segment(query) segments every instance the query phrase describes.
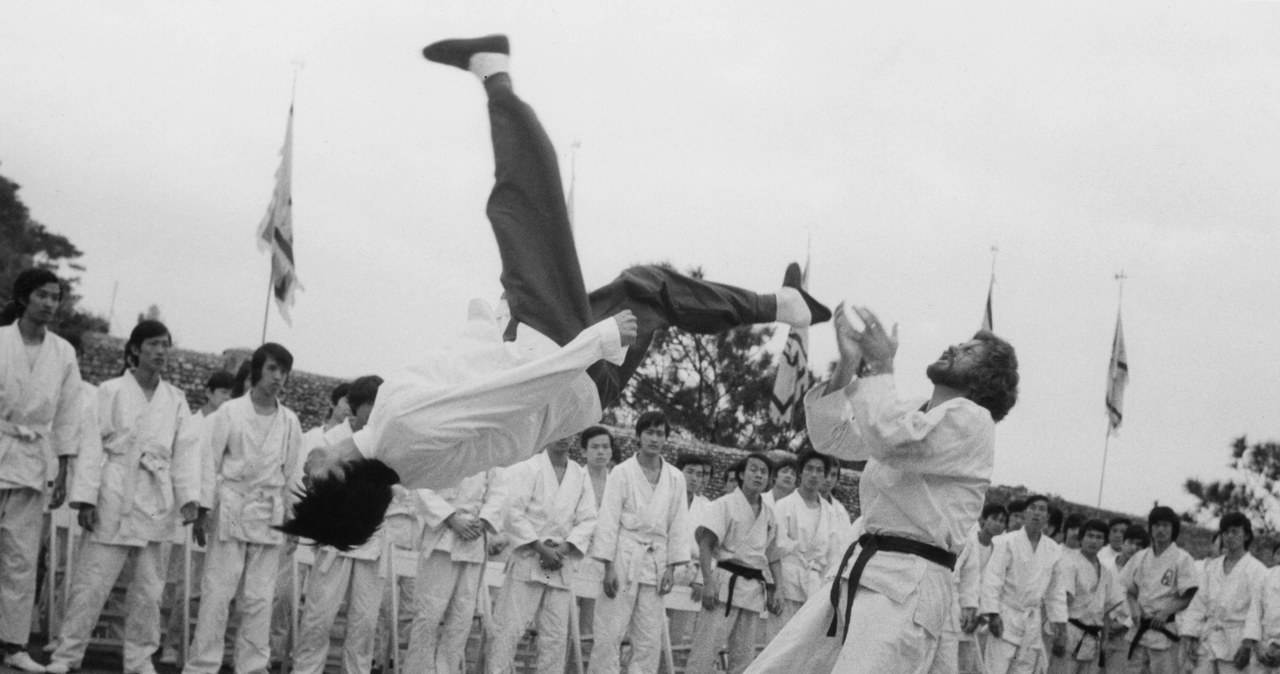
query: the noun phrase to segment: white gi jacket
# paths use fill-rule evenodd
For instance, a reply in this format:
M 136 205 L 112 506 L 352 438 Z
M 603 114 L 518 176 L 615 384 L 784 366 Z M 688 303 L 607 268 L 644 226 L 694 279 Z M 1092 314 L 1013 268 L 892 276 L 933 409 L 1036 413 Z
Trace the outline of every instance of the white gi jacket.
M 596 525 L 597 511 L 594 495 L 586 469 L 572 460 L 568 460 L 562 481 L 557 482 L 555 471 L 545 450 L 505 470 L 501 478 L 506 485 L 505 529 L 513 550 L 505 571 L 510 579 L 535 582 L 562 589 L 571 588 L 576 577 L 577 564 L 587 553 Z M 530 543 L 547 540 L 571 544 L 566 561 L 559 570 L 547 571 L 541 568 L 539 555 Z
M 1135 628 L 1142 617 L 1149 616 L 1173 603 L 1189 589 L 1199 587 L 1199 578 L 1195 570 L 1193 557 L 1174 542 L 1160 555 L 1155 555 L 1151 547 L 1140 550 L 1126 563 L 1121 572 L 1121 585 L 1131 597 L 1136 597 L 1136 603 L 1141 614 L 1132 616 Z M 1149 630 L 1143 635 L 1140 646 L 1157 650 L 1166 650 L 1175 644 L 1157 630 Z M 1171 620 L 1164 627 L 1177 634 L 1179 621 Z
M 825 384 L 816 385 L 805 397 L 806 419 L 811 441 L 818 450 L 844 460 L 868 460 L 860 482 L 861 519 L 866 532 L 900 536 L 959 553 L 968 534 L 978 521 L 994 463 L 994 424 L 987 410 L 964 398 L 951 399 L 927 411 L 920 411 L 928 401 L 898 401 L 892 374 L 859 379 L 843 390 L 824 396 Z M 881 552 L 870 558 L 861 578 L 861 584 L 900 603 L 915 591 L 933 564 L 918 556 Z M 958 629 L 954 588 L 948 573 L 946 587 L 935 590 L 946 594 L 929 600 L 916 615 L 916 621 L 934 635 L 946 628 Z
M 424 555 L 434 551 L 447 551 L 454 562 L 481 563 L 486 561 L 486 535 L 471 541 L 461 540 L 444 522 L 452 513 L 459 512 L 478 517 L 491 525 L 495 531 L 501 531 L 504 525 L 502 509 L 505 503 L 504 485 L 500 475 L 500 469 L 495 468 L 468 477 L 456 486 L 440 490 L 419 489 L 417 493 L 422 504 L 425 527 L 420 547 Z
M 563 348 L 521 324 L 516 343 L 503 343 L 498 326 L 473 299 L 472 317 L 465 334 L 450 347 L 433 351 L 422 362 L 391 375 L 381 386 L 368 424 L 354 435 L 355 444 L 364 456 L 381 460 L 397 471 L 405 487 L 437 489 L 457 484 L 462 478 L 495 466 L 507 466 L 526 458 L 538 448 L 587 428 L 602 417 L 598 391 L 584 370 L 601 358 L 620 365 L 625 354 L 615 319 L 609 318 L 588 328 Z
M 605 562 L 612 562 L 620 585 L 628 587 L 638 584 L 658 585 L 667 566 L 688 563 L 690 559 L 692 529 L 689 525 L 685 478 L 682 473 L 664 460 L 656 486 L 650 484 L 636 458 L 632 456 L 615 467 L 610 473 L 598 515 L 597 529 L 591 547 L 591 556 Z
M 811 532 L 804 528 L 804 515 L 809 509 L 798 489 L 791 494 L 778 501 L 773 511 L 779 532 L 777 545 L 782 556 L 781 563 L 782 577 L 779 581 L 778 588 L 783 599 L 800 602 L 806 601 L 812 593 L 820 588 L 830 563 L 831 551 L 837 536 L 837 511 L 824 502 L 819 495 L 816 511 L 816 525 Z
M 272 527 L 282 524 L 286 507 L 293 499 L 288 478 L 296 474 L 301 457 L 301 432 L 298 418 L 292 410 L 279 403 L 261 445 L 254 439 L 253 424 L 257 416 L 250 394 L 223 403 L 214 416 L 202 479 L 202 504 L 212 504 L 215 514 L 215 533 L 220 540 L 262 544 L 283 544 L 284 535 Z
M 1207 561 L 1199 589 L 1181 618 L 1182 633 L 1200 638 L 1202 648 L 1206 648 L 1214 660 L 1232 660 L 1241 644 L 1250 607 L 1250 602 L 1262 594 L 1268 568 L 1246 551 L 1228 575 L 1224 573 L 1224 555 Z
M 1060 558 L 1058 575 L 1065 591 L 1069 618 L 1088 626 L 1106 628 L 1108 618 L 1119 620 L 1128 614 L 1126 598 L 1116 572 L 1099 558 L 1099 568 L 1095 570 L 1092 563 L 1079 551 L 1064 549 Z M 1098 638 L 1086 635 L 1084 631 L 1072 624 L 1068 624 L 1067 631 L 1068 637 L 1067 650 L 1078 661 L 1092 661 L 1097 659 Z
M 1043 605 L 1050 623 L 1066 623 L 1068 619 L 1065 588 L 1059 576 L 1057 564 L 1063 548 L 1043 533 L 1034 550 L 1024 529 L 994 537 L 992 554 L 983 574 L 979 611 L 983 613 L 999 613 L 1003 624 L 1002 639 L 1025 648 L 1043 650 L 1044 644 L 1041 633 Z
M 181 506 L 189 502 L 201 502 L 201 420 L 192 416 L 184 392 L 161 379 L 150 401 L 132 373 L 104 382 L 98 389 L 97 417 L 101 442 L 87 442 L 82 447 L 69 500 L 96 506 L 100 523 L 88 538 L 98 543 L 135 546 L 171 540 L 175 534 Z
M 778 529 L 771 507 L 761 499 L 760 512 L 756 513 L 739 488 L 712 501 L 702 515 L 699 527 L 716 535 L 717 543 L 713 550 L 712 572 L 716 580 L 718 597 L 723 605 L 763 614 L 766 607 L 766 586 L 775 584 L 769 565 L 781 559 L 781 552 L 776 545 Z M 761 571 L 765 582 L 740 578 L 734 585 L 734 593 L 730 602 L 729 591 L 731 572 L 717 566 L 717 562 L 732 562 Z
M 1257 640 L 1259 649 L 1268 649 L 1272 643 L 1280 644 L 1280 566 L 1275 566 L 1266 571 L 1261 588 L 1250 603 L 1242 638 Z
M 80 409 L 82 392 L 81 379 L 73 347 L 62 338 L 47 330 L 33 366 L 29 367 L 25 348 L 17 323 L 0 327 L 0 489 L 29 488 L 43 492 L 47 481 L 56 476 L 57 456 L 74 456 L 77 452 L 79 431 L 77 415 Z

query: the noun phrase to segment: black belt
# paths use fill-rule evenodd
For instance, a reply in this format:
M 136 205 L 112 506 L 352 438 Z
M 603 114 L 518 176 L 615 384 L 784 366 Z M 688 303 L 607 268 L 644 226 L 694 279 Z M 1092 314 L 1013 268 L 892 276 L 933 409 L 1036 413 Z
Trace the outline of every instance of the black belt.
M 1140 620 L 1134 637 L 1130 645 L 1128 652 L 1128 658 L 1131 659 L 1137 648 L 1142 637 L 1149 631 L 1153 630 L 1162 634 L 1175 642 L 1180 642 L 1180 636 L 1168 630 L 1166 626 L 1167 622 L 1159 625 L 1154 625 L 1152 619 L 1148 617 Z
M 743 565 L 732 561 L 719 561 L 716 566 L 729 572 L 730 576 L 728 587 L 728 592 L 725 604 L 725 616 L 728 617 L 731 611 L 736 582 L 739 577 L 765 582 L 765 578 L 761 570 Z
M 1079 629 L 1084 633 L 1073 651 L 1072 658 L 1075 659 L 1079 652 L 1084 642 L 1085 636 L 1091 636 L 1098 640 L 1098 663 L 1100 668 L 1105 668 L 1106 663 L 1105 658 L 1105 650 L 1103 640 L 1103 627 L 1095 625 L 1088 625 L 1075 618 L 1070 618 L 1069 623 Z
M 868 561 L 878 551 L 911 554 L 954 571 L 957 556 L 953 553 L 932 545 L 914 540 L 896 536 L 881 534 L 863 534 L 856 543 L 850 546 L 843 557 L 831 589 L 830 598 L 834 613 L 827 635 L 829 637 L 836 636 L 838 627 L 840 579 L 848 565 L 855 549 L 860 547 L 860 552 L 853 564 L 847 584 L 847 602 L 845 612 L 845 627 L 841 636 L 842 644 L 847 637 L 853 600 L 863 572 Z

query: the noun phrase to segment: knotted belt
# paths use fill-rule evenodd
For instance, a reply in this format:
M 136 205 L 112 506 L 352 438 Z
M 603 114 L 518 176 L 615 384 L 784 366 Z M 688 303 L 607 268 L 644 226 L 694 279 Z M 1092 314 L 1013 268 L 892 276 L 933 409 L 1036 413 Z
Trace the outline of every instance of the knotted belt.
M 729 572 L 730 576 L 728 587 L 728 592 L 725 604 L 725 616 L 728 617 L 731 611 L 736 582 L 741 577 L 750 580 L 756 580 L 761 582 L 765 582 L 765 578 L 761 570 L 743 565 L 732 561 L 719 561 L 716 566 Z
M 920 557 L 928 561 L 954 571 L 957 555 L 948 551 L 923 542 L 901 537 L 883 534 L 863 534 L 855 544 L 850 546 L 843 557 L 831 589 L 830 600 L 835 613 L 827 633 L 827 637 L 836 637 L 838 629 L 840 586 L 839 580 L 843 575 L 856 548 L 860 550 L 858 557 L 854 561 L 847 584 L 847 601 L 845 609 L 845 625 L 841 638 L 842 643 L 847 639 L 852 605 L 862 574 L 868 561 L 879 551 L 909 554 Z
M 1102 638 L 1103 632 L 1103 627 L 1101 626 L 1086 624 L 1075 618 L 1070 618 L 1069 623 L 1084 632 L 1073 651 L 1072 658 L 1076 659 L 1087 635 L 1091 636 L 1098 640 L 1098 660 L 1099 668 L 1105 668 L 1106 663 L 1105 656 L 1105 650 Z
M 1168 630 L 1166 626 L 1168 622 L 1155 625 L 1151 617 L 1145 617 L 1139 621 L 1135 635 L 1128 650 L 1128 658 L 1131 659 L 1135 652 L 1139 644 L 1142 637 L 1149 631 L 1153 630 L 1164 635 L 1174 642 L 1180 642 L 1180 636 Z

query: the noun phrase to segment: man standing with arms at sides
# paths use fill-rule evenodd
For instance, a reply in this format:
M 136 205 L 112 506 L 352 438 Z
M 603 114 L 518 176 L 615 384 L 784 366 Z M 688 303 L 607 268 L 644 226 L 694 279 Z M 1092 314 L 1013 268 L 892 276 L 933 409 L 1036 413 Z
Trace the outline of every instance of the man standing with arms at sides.
M 44 508 L 57 509 L 65 500 L 68 462 L 77 452 L 79 436 L 78 415 L 84 393 L 73 346 L 48 330 L 62 299 L 62 284 L 56 275 L 45 269 L 26 269 L 15 278 L 11 302 L 0 313 L 0 363 L 0 648 L 5 666 L 28 672 L 45 671 L 26 651 L 34 603 Z
M 798 480 L 796 460 L 792 457 L 786 457 L 774 463 L 776 467 L 773 488 L 762 495 L 766 504 L 772 509 L 778 501 L 794 492 Z
M 1041 630 L 1045 612 L 1053 627 L 1055 644 L 1064 644 L 1067 613 L 1064 588 L 1057 569 L 1062 547 L 1049 538 L 1045 530 L 1049 514 L 1048 499 L 1034 494 L 1025 500 L 1023 529 L 1002 535 L 994 540 L 992 555 L 984 571 L 980 601 L 982 613 L 987 616 L 991 637 L 987 642 L 986 659 L 991 674 L 1032 674 L 1048 666 Z
M 961 621 L 957 630 L 951 630 L 945 633 L 944 642 L 947 648 L 956 650 L 958 673 L 965 674 L 986 670 L 979 649 L 985 652 L 989 632 L 978 618 L 979 600 L 982 577 L 994 549 L 994 539 L 1005 532 L 1007 512 L 1004 506 L 996 503 L 987 503 L 983 508 L 977 528 L 971 536 L 959 556 L 954 574 L 958 603 L 961 609 Z
M 203 472 L 202 503 L 212 504 L 212 517 L 202 513 L 196 527 L 207 532 L 206 564 L 201 581 L 201 600 L 194 637 L 183 674 L 215 674 L 221 668 L 229 606 L 235 598 L 240 621 L 235 644 L 235 671 L 260 672 L 268 669 L 271 604 L 277 578 L 276 574 L 286 538 L 278 530 L 292 496 L 289 479 L 298 472 L 302 434 L 296 414 L 277 400 L 290 375 L 294 359 L 288 350 L 277 343 L 266 343 L 252 353 L 249 394 L 223 404 L 215 414 Z
M 779 527 L 778 545 L 782 556 L 780 577 L 776 578 L 779 596 L 779 613 L 770 615 L 767 622 L 767 640 L 771 641 L 804 603 L 820 589 L 829 566 L 831 551 L 838 530 L 838 512 L 825 504 L 818 492 L 834 465 L 834 460 L 827 455 L 806 451 L 797 458 L 795 464 L 799 469 L 799 486 L 794 492 L 779 500 L 773 510 Z
M 1177 674 L 1180 670 L 1176 616 L 1190 604 L 1199 587 L 1199 580 L 1194 568 L 1194 559 L 1176 544 L 1181 524 L 1177 514 L 1167 506 L 1156 506 L 1148 516 L 1151 546 L 1135 553 L 1124 566 L 1121 575 L 1121 582 L 1128 595 L 1135 628 L 1127 653 L 1129 671 L 1136 674 L 1148 666 L 1151 674 Z
M 955 627 L 953 570 L 957 555 L 980 514 L 994 463 L 994 426 L 1014 405 L 1017 394 L 1017 359 L 1010 344 L 983 330 L 971 340 L 948 348 L 925 372 L 934 386 L 930 400 L 901 401 L 892 376 L 897 345 L 896 329 L 888 333 L 872 312 L 853 308 L 865 329 L 857 329 L 844 305 L 837 309 L 836 336 L 840 359 L 828 384 L 813 388 L 806 397 L 807 428 L 816 449 L 842 460 L 868 460 L 859 485 L 864 534 L 844 554 L 833 583 L 805 604 L 748 670 L 758 672 L 840 672 L 844 674 L 922 674 L 937 666 L 955 667 L 955 654 L 938 651 L 943 630 Z
M 1219 530 L 1224 554 L 1207 562 L 1199 590 L 1187 610 L 1183 622 L 1186 654 L 1195 665 L 1195 674 L 1220 674 L 1247 669 L 1257 638 L 1251 640 L 1243 633 L 1251 602 L 1260 600 L 1268 569 L 1247 551 L 1253 541 L 1252 524 L 1243 513 L 1233 512 L 1221 517 Z
M 711 672 L 722 644 L 729 644 L 728 673 L 740 674 L 754 658 L 760 614 L 767 609 L 775 614 L 779 611 L 775 580 L 782 575 L 781 554 L 777 547 L 777 528 L 771 508 L 761 499 L 774 468 L 764 454 L 750 454 L 738 463 L 740 479 L 739 488 L 714 500 L 704 513 L 696 534 L 700 548 L 700 562 L 704 586 L 701 598 L 703 609 L 699 615 L 687 669 L 692 672 Z
M 580 433 L 579 444 L 583 451 L 585 466 L 597 512 L 601 505 L 609 471 L 622 460 L 611 433 L 602 426 L 593 426 Z M 600 593 L 604 575 L 604 564 L 588 555 L 576 563 L 577 569 L 574 575 L 574 592 L 579 606 L 579 634 L 591 635 L 596 599 Z
M 485 666 L 491 674 L 507 672 L 513 662 L 518 644 L 529 622 L 537 617 L 537 671 L 541 674 L 562 674 L 565 670 L 566 648 L 577 562 L 584 557 L 595 529 L 597 510 L 589 479 L 584 468 L 570 459 L 568 442 L 550 444 L 545 451 L 505 470 L 502 476 L 506 488 L 505 531 L 513 549 L 506 567 L 506 578 L 498 594 L 489 628 Z
M 673 588 L 675 568 L 689 562 L 691 549 L 686 486 L 683 474 L 664 460 L 661 453 L 671 429 L 664 414 L 657 411 L 647 411 L 639 417 L 635 427 L 639 445 L 635 455 L 618 465 L 610 474 L 601 506 L 591 555 L 605 564 L 603 595 L 597 599 L 593 631 L 595 640 L 589 668 L 591 674 L 618 673 L 621 638 L 630 633 L 632 652 L 629 669 L 633 674 L 657 672 L 664 614 L 663 597 Z
M 1100 561 L 1097 553 L 1105 544 L 1108 531 L 1105 521 L 1095 519 L 1086 521 L 1082 526 L 1074 527 L 1078 533 L 1079 549 L 1064 551 L 1060 564 L 1059 574 L 1065 590 L 1069 617 L 1065 643 L 1058 648 L 1063 654 L 1053 662 L 1058 671 L 1068 674 L 1098 674 L 1108 658 L 1102 643 L 1110 636 L 1125 631 L 1119 618 L 1127 613 L 1125 596 L 1116 573 Z M 1067 531 L 1072 528 L 1068 519 Z
M 689 528 L 688 540 L 693 541 L 690 552 L 691 563 L 677 567 L 673 585 L 689 587 L 693 601 L 700 601 L 702 586 L 701 569 L 699 563 L 700 550 L 695 535 L 702 514 L 711 502 L 703 493 L 711 478 L 712 466 L 709 460 L 691 452 L 685 452 L 678 457 L 675 464 L 685 477 Z M 690 640 L 698 612 L 673 609 L 668 609 L 667 614 L 670 634 L 673 643 L 683 643 Z
M 165 580 L 162 543 L 173 539 L 180 509 L 184 524 L 195 522 L 199 509 L 202 450 L 199 421 L 192 417 L 184 392 L 161 378 L 172 341 L 167 328 L 159 321 L 145 320 L 136 325 L 124 349 L 125 374 L 102 384 L 98 391 L 99 442 L 86 444 L 79 459 L 70 498 L 86 537 L 79 550 L 59 642 L 46 671 L 63 674 L 79 666 L 107 597 L 128 559 L 133 561 L 133 575 L 126 597 L 124 672 L 154 674 L 151 657 L 160 645 L 160 602 Z
M 1252 643 L 1257 661 L 1252 670 L 1255 674 L 1280 674 L 1280 565 L 1274 565 L 1266 572 L 1261 590 L 1251 603 L 1243 634 L 1245 640 Z M 1272 553 L 1276 554 L 1274 547 Z

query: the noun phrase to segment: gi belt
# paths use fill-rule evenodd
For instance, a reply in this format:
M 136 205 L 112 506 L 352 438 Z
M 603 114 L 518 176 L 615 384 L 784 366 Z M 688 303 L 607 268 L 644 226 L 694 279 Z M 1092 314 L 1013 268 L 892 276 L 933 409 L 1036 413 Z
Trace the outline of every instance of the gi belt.
M 725 617 L 730 615 L 736 582 L 739 577 L 745 578 L 749 580 L 757 580 L 761 582 L 765 582 L 765 578 L 761 570 L 750 567 L 731 561 L 720 561 L 716 563 L 718 567 L 727 571 L 731 574 L 728 587 L 728 594 L 725 603 Z
M 1142 637 L 1149 631 L 1153 630 L 1164 635 L 1174 642 L 1180 642 L 1180 636 L 1168 630 L 1166 626 L 1168 622 L 1155 625 L 1151 617 L 1147 617 L 1140 620 L 1134 637 L 1130 645 L 1128 652 L 1128 658 L 1131 659 L 1136 650 Z
M 1105 658 L 1105 648 L 1102 640 L 1103 628 L 1100 626 L 1086 624 L 1075 618 L 1070 618 L 1069 623 L 1079 629 L 1084 633 L 1073 651 L 1072 657 L 1074 661 L 1082 646 L 1086 636 L 1091 636 L 1098 640 L 1098 652 L 1099 668 L 1105 668 L 1106 663 Z
M 828 638 L 836 636 L 838 630 L 839 600 L 839 580 L 848 566 L 855 547 L 861 550 L 853 564 L 847 584 L 847 602 L 845 612 L 845 627 L 841 636 L 842 643 L 847 638 L 852 605 L 861 576 L 868 561 L 877 551 L 911 554 L 954 571 L 957 556 L 953 553 L 932 545 L 911 539 L 883 534 L 863 534 L 855 544 L 850 546 L 843 557 L 830 593 L 830 599 L 835 613 L 827 633 Z

